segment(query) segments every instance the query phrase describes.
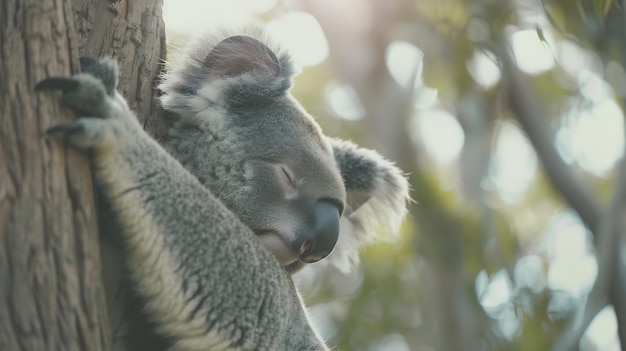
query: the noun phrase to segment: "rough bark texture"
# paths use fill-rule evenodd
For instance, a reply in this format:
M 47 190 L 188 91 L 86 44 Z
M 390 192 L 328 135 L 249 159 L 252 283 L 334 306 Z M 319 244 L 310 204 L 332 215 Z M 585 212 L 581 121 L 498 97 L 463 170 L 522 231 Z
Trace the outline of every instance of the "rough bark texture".
M 160 108 L 156 99 L 158 95 L 154 85 L 163 67 L 166 49 L 161 0 L 128 0 L 118 1 L 96 0 L 74 0 L 74 7 L 80 56 L 116 58 L 119 64 L 120 74 L 119 88 L 133 110 L 137 112 L 138 118 L 148 132 L 157 137 L 162 137 L 165 131 L 165 125 Z
M 73 17 L 69 3 L 58 0 L 4 0 L 0 13 L 0 45 L 2 49 L 0 60 L 0 119 L 0 350 L 98 350 L 106 347 L 107 333 L 104 314 L 97 244 L 96 220 L 88 163 L 82 156 L 43 137 L 45 130 L 55 124 L 73 117 L 70 111 L 59 108 L 56 97 L 52 94 L 37 94 L 32 91 L 36 82 L 50 75 L 68 75 L 77 70 Z
M 48 93 L 34 93 L 33 87 L 39 80 L 52 75 L 69 75 L 78 71 L 78 56 L 114 56 L 120 61 L 121 80 L 120 87 L 140 116 L 156 115 L 153 85 L 165 50 L 160 1 L 137 1 L 77 0 L 73 2 L 58 0 L 1 0 L 0 8 L 0 350 L 105 350 L 109 348 L 110 340 L 102 284 L 95 209 L 88 162 L 79 154 L 43 137 L 45 130 L 52 125 L 73 118 L 71 111 L 59 107 L 57 95 Z M 159 133 L 158 123 L 147 125 L 152 132 Z M 163 120 L 153 117 L 149 122 Z

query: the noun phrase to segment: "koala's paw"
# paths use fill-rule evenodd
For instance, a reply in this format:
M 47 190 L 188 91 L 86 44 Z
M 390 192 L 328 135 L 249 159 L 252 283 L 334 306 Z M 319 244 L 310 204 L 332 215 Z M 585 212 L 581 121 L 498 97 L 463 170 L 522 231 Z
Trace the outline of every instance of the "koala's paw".
M 117 66 L 115 61 L 106 59 L 100 60 L 89 58 L 81 58 L 82 73 L 69 77 L 50 77 L 39 82 L 35 87 L 35 91 L 48 90 L 58 90 L 62 92 L 61 101 L 64 105 L 74 110 L 80 118 L 75 121 L 54 126 L 46 130 L 48 134 L 59 139 L 72 146 L 83 149 L 101 146 L 113 140 L 116 134 L 115 130 L 124 116 L 131 114 L 122 98 L 116 93 L 117 77 Z

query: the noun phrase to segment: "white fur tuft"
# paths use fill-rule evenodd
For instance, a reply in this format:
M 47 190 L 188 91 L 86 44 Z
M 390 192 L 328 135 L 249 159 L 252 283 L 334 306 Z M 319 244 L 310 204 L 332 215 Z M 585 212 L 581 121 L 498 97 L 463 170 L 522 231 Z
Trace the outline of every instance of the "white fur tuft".
M 391 240 L 396 236 L 400 229 L 407 212 L 407 205 L 410 201 L 408 182 L 400 169 L 373 151 L 361 149 L 363 151 L 368 151 L 369 157 L 375 157 L 375 163 L 382 169 L 382 176 L 376 178 L 375 190 L 370 198 L 355 211 L 344 216 L 341 220 L 341 227 L 339 239 L 335 248 L 327 259 L 329 263 L 333 265 L 343 272 L 349 272 L 359 261 L 359 250 L 365 246 L 379 240 Z M 382 233 L 391 235 L 386 236 Z

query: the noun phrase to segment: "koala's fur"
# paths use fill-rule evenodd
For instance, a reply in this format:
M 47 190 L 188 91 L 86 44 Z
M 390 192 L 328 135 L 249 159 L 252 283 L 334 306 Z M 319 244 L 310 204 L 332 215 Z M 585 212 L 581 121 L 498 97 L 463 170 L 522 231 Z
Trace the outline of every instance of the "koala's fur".
M 165 75 L 161 86 L 163 107 L 178 116 L 162 146 L 145 133 L 117 89 L 115 61 L 83 59 L 83 73 L 70 78 L 50 78 L 39 83 L 38 89 L 63 89 L 62 101 L 82 116 L 76 121 L 52 127 L 48 132 L 75 147 L 88 150 L 108 218 L 115 222 L 104 235 L 119 235 L 126 269 L 133 293 L 126 305 L 140 310 L 124 322 L 131 324 L 116 349 L 183 350 L 329 350 L 311 326 L 290 274 L 304 264 L 300 260 L 281 262 L 283 244 L 275 251 L 262 234 L 288 242 L 310 220 L 308 210 L 320 202 L 332 204 L 341 215 L 341 231 L 335 249 L 326 260 L 345 270 L 358 261 L 358 248 L 373 240 L 379 228 L 397 231 L 405 212 L 409 186 L 399 170 L 373 151 L 362 149 L 349 142 L 324 136 L 317 124 L 288 93 L 295 70 L 288 54 L 257 29 L 236 32 L 224 31 L 206 36 L 193 43 Z M 135 334 L 132 324 L 140 324 L 145 332 Z

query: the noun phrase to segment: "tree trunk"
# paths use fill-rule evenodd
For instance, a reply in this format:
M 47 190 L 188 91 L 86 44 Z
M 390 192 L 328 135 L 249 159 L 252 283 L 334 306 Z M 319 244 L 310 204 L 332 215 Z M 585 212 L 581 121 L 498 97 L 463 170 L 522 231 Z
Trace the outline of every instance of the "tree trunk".
M 157 137 L 162 137 L 165 131 L 165 124 L 160 107 L 157 102 L 157 92 L 155 84 L 164 64 L 166 51 L 164 27 L 162 16 L 162 0 L 74 0 L 74 6 L 80 56 L 97 57 L 113 57 L 119 62 L 119 90 L 136 113 L 144 128 L 151 134 Z
M 99 268 L 96 221 L 88 163 L 79 154 L 43 137 L 46 128 L 72 117 L 70 112 L 59 108 L 56 97 L 52 94 L 34 94 L 33 89 L 35 83 L 49 75 L 67 75 L 76 70 L 76 57 L 72 8 L 67 2 L 57 0 L 31 1 L 5 0 L 2 6 L 0 40 L 2 45 L 0 106 L 2 106 L 0 136 L 0 282 L 0 350 L 97 350 L 106 346 L 107 334 L 103 312 L 103 298 Z
M 75 118 L 70 111 L 59 107 L 57 94 L 32 92 L 34 85 L 43 78 L 54 75 L 69 75 L 79 71 L 77 56 L 111 56 L 119 59 L 121 75 L 120 88 L 141 116 L 157 116 L 153 85 L 165 50 L 160 1 L 119 1 L 112 3 L 106 0 L 77 0 L 73 3 L 60 0 L 2 0 L 0 8 L 0 287 L 0 350 L 109 350 L 110 338 L 103 292 L 95 208 L 88 162 L 79 154 L 43 137 L 46 129 L 55 124 Z M 162 130 L 158 123 L 149 125 L 152 132 L 158 133 Z

